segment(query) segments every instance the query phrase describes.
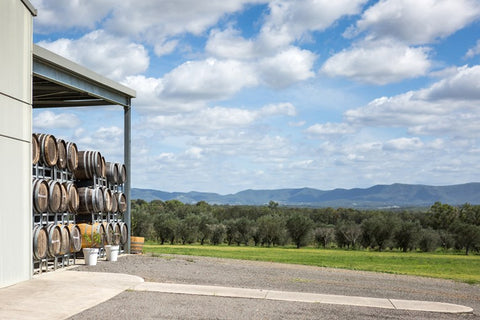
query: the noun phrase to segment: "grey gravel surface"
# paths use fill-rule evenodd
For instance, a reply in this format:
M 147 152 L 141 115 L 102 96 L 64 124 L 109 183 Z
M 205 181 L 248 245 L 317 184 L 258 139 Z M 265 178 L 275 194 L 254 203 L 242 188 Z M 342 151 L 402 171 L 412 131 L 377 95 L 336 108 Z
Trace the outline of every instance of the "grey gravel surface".
M 468 306 L 474 308 L 474 314 L 465 314 L 459 315 L 379 309 L 293 302 L 270 301 L 250 299 L 227 298 L 127 291 L 106 302 L 72 317 L 71 319 L 98 319 L 100 314 L 102 319 L 291 319 L 480 319 L 480 286 L 460 283 L 452 281 L 426 278 L 326 268 L 263 262 L 173 255 L 162 255 L 158 257 L 139 255 L 121 256 L 117 262 L 108 262 L 100 261 L 97 266 L 81 266 L 73 270 L 101 272 L 114 272 L 138 275 L 147 281 L 210 285 L 306 292 L 371 297 L 444 302 Z

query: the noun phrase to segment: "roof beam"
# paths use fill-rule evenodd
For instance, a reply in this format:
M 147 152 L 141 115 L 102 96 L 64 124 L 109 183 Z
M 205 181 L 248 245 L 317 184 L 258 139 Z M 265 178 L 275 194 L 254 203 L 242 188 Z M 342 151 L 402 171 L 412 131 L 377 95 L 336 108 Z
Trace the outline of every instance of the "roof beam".
M 115 105 L 130 106 L 129 102 L 130 98 L 122 94 L 113 91 L 88 81 L 88 79 L 83 79 L 71 73 L 67 70 L 62 70 L 51 67 L 42 61 L 34 60 L 33 63 L 33 74 L 39 77 L 50 81 L 62 86 L 67 87 L 75 91 L 84 93 L 109 102 L 109 104 Z M 34 100 L 34 106 L 36 106 L 36 102 Z

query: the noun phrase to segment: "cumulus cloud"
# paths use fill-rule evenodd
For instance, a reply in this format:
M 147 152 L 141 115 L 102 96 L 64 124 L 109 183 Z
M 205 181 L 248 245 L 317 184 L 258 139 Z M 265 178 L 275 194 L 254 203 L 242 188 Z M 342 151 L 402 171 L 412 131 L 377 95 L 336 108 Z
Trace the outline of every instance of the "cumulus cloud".
M 96 30 L 85 35 L 78 39 L 60 39 L 52 42 L 46 41 L 42 41 L 37 44 L 66 58 L 76 62 L 108 77 L 117 80 L 121 80 L 128 76 L 138 74 L 143 72 L 149 67 L 149 58 L 147 50 L 142 45 L 130 42 L 124 38 L 118 38 L 109 34 L 103 30 Z
M 412 0 L 381 0 L 373 5 L 364 12 L 361 19 L 344 34 L 347 36 L 354 36 L 362 32 L 367 32 L 370 39 L 376 39 L 393 38 L 409 44 L 419 44 L 430 43 L 440 38 L 444 38 L 456 32 L 480 17 L 480 3 L 475 0 L 424 0 L 420 1 Z
M 165 97 L 183 99 L 197 99 L 210 100 L 226 98 L 245 87 L 257 85 L 258 81 L 256 74 L 251 65 L 234 60 L 219 60 L 212 58 L 206 60 L 194 61 L 187 61 L 164 76 L 163 81 L 164 87 L 162 93 Z
M 309 127 L 305 131 L 306 133 L 315 136 L 320 136 L 320 137 L 324 136 L 339 135 L 350 134 L 355 132 L 355 128 L 347 123 L 332 123 L 328 122 L 323 124 L 315 124 Z
M 215 29 L 211 31 L 205 48 L 208 53 L 217 57 L 224 58 L 228 58 L 240 60 L 245 60 L 252 59 L 258 56 L 255 41 L 243 38 L 240 33 L 240 31 L 230 27 L 224 30 Z
M 251 110 L 236 108 L 214 107 L 208 108 L 204 108 L 195 112 L 167 115 L 160 115 L 147 118 L 145 125 L 152 128 L 157 128 L 158 130 L 167 131 L 171 134 L 204 134 L 220 130 L 232 130 L 249 127 L 255 122 L 263 119 L 267 117 L 280 116 L 293 116 L 296 114 L 295 107 L 289 103 L 281 103 L 274 105 L 267 105 L 257 110 Z
M 100 151 L 107 161 L 116 161 L 123 162 L 123 128 L 115 126 L 109 127 L 100 127 L 93 131 L 86 132 L 83 130 L 79 130 L 73 138 L 80 150 L 93 150 Z
M 315 31 L 322 31 L 329 27 L 337 20 L 344 16 L 349 15 L 358 14 L 366 0 L 339 0 L 335 1 L 321 0 L 279 0 L 269 2 L 269 7 L 270 11 L 262 28 L 259 37 L 260 43 L 264 46 L 266 50 L 273 49 L 290 45 L 293 41 L 308 37 L 308 32 Z
M 287 103 L 270 104 L 263 107 L 257 112 L 258 116 L 274 116 L 278 115 L 295 116 L 296 114 L 296 109 L 293 104 L 287 102 Z
M 480 78 L 480 66 L 469 67 L 465 66 L 457 69 L 456 73 L 452 74 L 449 72 L 447 77 L 422 90 L 412 91 L 392 97 L 384 97 L 373 100 L 367 106 L 346 111 L 344 115 L 346 122 L 362 126 L 389 127 L 387 126 L 407 127 L 410 132 L 417 134 L 435 134 L 470 136 L 479 132 L 480 128 L 476 128 L 474 124 L 478 121 L 477 107 L 480 102 L 479 88 Z
M 314 76 L 312 69 L 316 56 L 311 52 L 307 50 L 302 50 L 296 47 L 292 47 L 280 52 L 274 56 L 262 59 L 258 66 L 261 76 L 265 83 L 274 88 L 284 88 L 296 82 L 308 79 Z
M 89 30 L 94 29 L 99 22 L 118 4 L 118 1 L 110 0 L 82 1 L 45 0 L 32 0 L 31 2 L 38 11 L 38 15 L 34 18 L 35 32 L 41 33 L 70 28 L 83 28 Z
M 420 92 L 424 99 L 433 100 L 438 100 L 447 99 L 460 101 L 465 100 L 480 100 L 480 65 L 476 65 L 472 67 L 464 66 L 457 68 L 456 73 L 436 83 L 426 90 Z
M 403 138 L 393 139 L 385 142 L 383 146 L 384 150 L 395 151 L 408 151 L 417 150 L 423 147 L 424 147 L 424 145 L 422 141 L 418 137 L 414 137 L 410 138 L 402 137 Z
M 48 32 L 59 30 L 83 28 L 89 30 L 94 30 L 99 24 L 103 24 L 108 31 L 120 37 L 125 37 L 139 41 L 144 41 L 154 46 L 156 54 L 161 55 L 172 51 L 178 43 L 168 41 L 168 37 L 190 33 L 199 35 L 215 24 L 226 14 L 241 10 L 246 4 L 268 2 L 263 0 L 212 0 L 205 2 L 186 0 L 145 1 L 128 0 L 118 1 L 108 0 L 86 1 L 34 0 L 32 2 L 39 12 L 38 16 L 34 19 L 36 32 Z
M 244 5 L 251 3 L 265 2 L 257 0 L 233 0 L 229 1 L 219 0 L 213 0 L 206 2 L 183 0 L 149 1 L 142 1 L 127 0 L 116 2 L 114 10 L 105 23 L 107 29 L 117 34 L 143 40 L 156 45 L 164 43 L 168 37 L 190 33 L 195 35 L 199 35 L 218 22 L 219 19 L 226 14 L 238 11 L 242 9 Z M 159 53 L 164 52 L 160 49 Z
M 48 130 L 57 129 L 71 129 L 76 127 L 80 125 L 81 123 L 80 119 L 74 114 L 68 113 L 55 113 L 51 111 L 42 111 L 36 115 L 33 119 L 33 126 L 37 129 L 50 129 Z
M 425 75 L 431 66 L 428 56 L 429 49 L 422 47 L 412 48 L 397 42 L 389 41 L 373 42 L 365 41 L 359 43 L 350 49 L 344 50 L 334 55 L 327 60 L 321 68 L 321 72 L 331 76 L 339 76 L 351 78 L 357 81 L 380 85 L 396 82 L 406 79 L 413 78 Z
M 480 54 L 480 40 L 477 40 L 476 45 L 468 50 L 466 54 L 465 53 L 465 58 L 473 58 L 475 56 Z

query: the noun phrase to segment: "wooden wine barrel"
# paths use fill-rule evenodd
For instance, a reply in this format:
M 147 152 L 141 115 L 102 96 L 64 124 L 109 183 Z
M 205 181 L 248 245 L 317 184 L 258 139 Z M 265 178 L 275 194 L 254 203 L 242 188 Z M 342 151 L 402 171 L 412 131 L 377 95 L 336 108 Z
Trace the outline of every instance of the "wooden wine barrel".
M 67 166 L 67 154 L 66 143 L 65 141 L 61 139 L 57 139 L 57 149 L 58 155 L 57 164 L 57 168 L 64 170 Z
M 66 143 L 67 161 L 67 168 L 70 172 L 74 173 L 78 166 L 78 150 L 76 144 L 72 142 L 68 142 Z
M 102 223 L 98 223 L 90 224 L 82 223 L 77 225 L 79 227 L 81 235 L 82 243 L 81 247 L 84 248 L 94 247 L 96 245 L 97 247 L 105 245 L 105 229 Z M 95 244 L 93 243 L 95 234 L 99 234 L 101 238 L 101 244 Z M 86 240 L 89 239 L 88 241 Z
M 60 228 L 61 234 L 61 245 L 59 255 L 64 255 L 70 253 L 70 249 L 71 245 L 70 241 L 71 239 L 70 231 L 67 225 L 65 225 L 59 224 L 58 227 Z
M 119 168 L 119 184 L 122 184 L 126 182 L 127 178 L 126 166 L 123 164 L 118 164 Z
M 54 224 L 49 224 L 46 228 L 48 236 L 47 256 L 52 258 L 59 255 L 61 250 L 62 242 L 62 235 L 60 227 Z
M 141 254 L 143 251 L 144 237 L 136 237 L 132 236 L 131 239 L 130 253 L 135 254 Z
M 115 196 L 115 193 L 112 192 L 112 207 L 111 212 L 113 213 L 117 213 L 118 211 L 118 202 Z
M 119 222 L 115 222 L 117 223 L 113 223 L 114 234 L 113 237 L 113 244 L 116 245 L 120 245 L 121 243 L 121 226 Z
M 62 192 L 59 181 L 54 180 L 46 180 L 48 184 L 49 190 L 49 191 L 48 212 L 56 213 L 59 212 L 60 207 L 61 207 L 62 196 Z
M 59 212 L 64 213 L 68 211 L 69 201 L 69 195 L 66 187 L 65 184 L 60 183 L 59 185 L 61 190 L 61 201 L 59 209 L 58 213 Z
M 108 188 L 106 187 L 102 187 L 104 203 L 104 208 L 103 212 L 108 213 L 112 212 L 114 199 L 112 191 Z
M 56 140 L 54 136 L 49 134 L 36 134 L 39 140 L 40 150 L 40 159 L 42 163 L 46 166 L 52 167 L 56 165 L 58 157 L 58 153 Z
M 118 163 L 110 162 L 106 162 L 106 175 L 107 181 L 111 184 L 118 184 L 119 182 L 119 168 Z
M 78 151 L 78 166 L 74 173 L 76 179 L 83 180 L 88 180 L 93 178 L 94 176 L 101 177 L 103 172 L 103 167 L 102 156 L 100 152 L 96 151 Z
M 45 228 L 39 225 L 36 225 L 33 230 L 33 257 L 35 260 L 39 260 L 45 258 L 47 255 L 48 240 L 48 236 L 47 232 Z
M 32 164 L 35 165 L 39 162 L 40 158 L 40 146 L 39 141 L 36 135 L 34 134 L 32 134 Z
M 104 211 L 104 198 L 102 189 L 97 187 L 93 188 L 89 187 L 82 187 L 78 188 L 79 200 L 79 207 L 77 213 L 80 214 L 99 213 Z
M 106 161 L 104 157 L 102 155 L 101 160 L 102 158 L 102 163 L 101 176 L 102 178 L 106 178 Z
M 124 245 L 127 243 L 128 239 L 128 228 L 127 224 L 123 222 L 119 222 L 120 226 L 120 242 L 123 246 Z
M 116 200 L 118 205 L 118 213 L 125 213 L 127 210 L 127 202 L 124 193 L 120 192 L 116 192 L 115 195 Z
M 114 243 L 114 227 L 113 223 L 104 222 L 101 224 L 103 224 L 105 231 L 105 236 L 106 244 L 111 245 Z
M 43 179 L 33 178 L 32 184 L 33 202 L 33 209 L 35 213 L 43 213 L 47 211 L 49 204 L 49 186 L 47 182 Z
M 75 224 L 69 224 L 68 226 L 70 233 L 70 250 L 72 253 L 79 252 L 82 248 L 82 236 L 80 228 Z
M 64 182 L 63 184 L 66 189 L 68 196 L 68 204 L 67 211 L 74 214 L 78 212 L 79 206 L 79 196 L 77 187 L 71 182 Z

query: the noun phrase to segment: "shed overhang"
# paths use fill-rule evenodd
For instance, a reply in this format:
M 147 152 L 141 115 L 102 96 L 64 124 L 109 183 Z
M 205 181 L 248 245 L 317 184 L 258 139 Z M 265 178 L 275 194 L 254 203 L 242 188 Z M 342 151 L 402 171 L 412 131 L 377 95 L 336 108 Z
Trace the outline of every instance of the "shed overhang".
M 90 106 L 113 105 L 120 105 L 126 107 L 131 106 L 131 98 L 136 97 L 136 92 L 129 88 L 111 80 L 58 55 L 37 45 L 33 45 L 33 108 L 79 107 Z

